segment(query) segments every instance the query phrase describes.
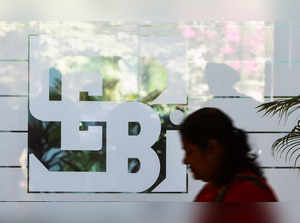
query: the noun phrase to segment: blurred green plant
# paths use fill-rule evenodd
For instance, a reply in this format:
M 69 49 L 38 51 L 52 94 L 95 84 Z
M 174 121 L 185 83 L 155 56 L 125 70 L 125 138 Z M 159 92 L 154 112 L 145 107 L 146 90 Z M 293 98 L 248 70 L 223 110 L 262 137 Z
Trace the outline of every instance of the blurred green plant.
M 277 139 L 272 145 L 272 149 L 273 155 L 280 154 L 280 159 L 284 153 L 285 155 L 285 162 L 290 162 L 294 159 L 293 164 L 296 168 L 298 159 L 300 158 L 300 154 L 296 155 L 296 154 L 300 149 L 300 119 L 297 123 L 289 133 L 284 136 Z M 288 98 L 269 102 L 261 104 L 262 105 L 257 106 L 258 112 L 264 112 L 264 116 L 272 116 L 279 115 L 279 120 L 283 119 L 288 119 L 289 116 L 300 108 L 300 96 L 295 96 Z

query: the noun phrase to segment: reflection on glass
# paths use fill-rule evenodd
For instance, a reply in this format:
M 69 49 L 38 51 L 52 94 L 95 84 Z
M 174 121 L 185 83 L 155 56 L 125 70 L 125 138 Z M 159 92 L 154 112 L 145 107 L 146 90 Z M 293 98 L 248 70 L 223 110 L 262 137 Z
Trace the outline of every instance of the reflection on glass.
M 271 58 L 273 53 L 272 43 L 273 39 L 272 34 L 272 24 L 261 22 L 220 22 L 214 21 L 210 22 L 195 22 L 188 26 L 182 26 L 182 34 L 188 39 L 188 47 L 187 51 L 190 76 L 190 96 L 195 97 L 211 95 L 210 88 L 204 81 L 204 71 L 207 62 L 220 63 L 227 64 L 240 73 L 239 81 L 235 87 L 238 92 L 251 97 L 258 101 L 263 101 L 264 92 L 265 70 L 265 61 Z M 234 96 L 224 90 L 223 89 L 222 96 Z
M 168 87 L 169 83 L 178 81 L 176 77 L 183 76 L 182 80 L 187 80 L 187 72 L 189 76 L 189 97 L 194 98 L 201 96 L 249 96 L 258 100 L 262 100 L 264 93 L 264 60 L 271 56 L 272 50 L 266 43 L 271 37 L 266 34 L 271 26 L 262 22 L 208 22 L 179 25 L 175 24 L 167 25 L 141 25 L 139 30 L 137 25 L 102 23 L 86 23 L 40 23 L 40 30 L 48 35 L 40 36 L 41 60 L 49 65 L 49 101 L 74 100 L 62 94 L 64 86 L 63 78 L 74 72 L 83 73 L 89 72 L 100 73 L 102 82 L 102 95 L 93 96 L 84 91 L 79 94 L 80 101 L 111 101 L 115 102 L 138 101 L 150 105 L 159 115 L 162 125 L 162 129 L 159 139 L 152 147 L 159 157 L 161 170 L 158 181 L 146 192 L 152 191 L 166 176 L 165 150 L 166 146 L 166 130 L 174 130 L 178 126 L 171 122 L 169 117 L 170 113 L 178 109 L 180 105 L 152 104 Z M 61 122 L 42 122 L 29 115 L 29 152 L 33 153 L 50 171 L 85 171 L 104 172 L 106 168 L 106 138 L 103 134 L 103 151 L 71 151 L 61 150 Z M 211 82 L 205 76 L 205 69 L 209 63 L 222 63 L 230 67 L 236 75 L 230 83 L 230 90 L 225 88 L 224 82 L 214 88 L 211 83 L 216 83 L 215 80 L 222 80 L 217 76 L 210 76 Z M 140 163 L 133 159 L 128 159 L 128 171 L 133 173 L 139 170 Z M 105 133 L 105 127 L 104 123 L 88 122 L 81 122 L 80 131 L 88 130 L 88 126 L 102 125 Z M 139 128 L 135 125 L 128 125 L 128 134 L 138 134 Z M 78 88 L 79 83 L 71 80 L 68 84 L 70 88 Z M 188 60 L 186 66 L 182 66 L 184 60 Z M 170 70 L 176 74 L 170 78 Z M 225 81 L 229 81 L 230 77 L 225 77 Z M 57 37 L 53 38 L 53 33 Z

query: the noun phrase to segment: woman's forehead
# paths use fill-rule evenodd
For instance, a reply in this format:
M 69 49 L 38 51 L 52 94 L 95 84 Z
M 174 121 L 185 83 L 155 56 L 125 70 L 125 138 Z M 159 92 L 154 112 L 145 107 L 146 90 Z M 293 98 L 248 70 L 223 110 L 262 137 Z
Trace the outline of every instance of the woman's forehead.
M 195 144 L 194 144 L 187 140 L 183 140 L 183 149 L 187 151 L 188 149 L 188 151 L 195 150 L 199 150 L 198 146 Z
M 192 144 L 187 138 L 183 137 L 182 138 L 182 142 L 184 147 L 187 147 L 191 145 Z

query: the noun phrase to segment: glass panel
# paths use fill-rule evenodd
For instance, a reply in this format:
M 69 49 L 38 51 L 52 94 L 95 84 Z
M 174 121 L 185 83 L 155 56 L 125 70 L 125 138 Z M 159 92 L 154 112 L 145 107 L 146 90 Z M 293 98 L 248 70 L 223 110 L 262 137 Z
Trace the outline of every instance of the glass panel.
M 1 123 L 0 130 L 5 131 L 27 131 L 28 119 L 28 111 L 27 104 L 28 102 L 27 97 L 0 97 L 0 112 L 1 110 L 0 123 Z
M 265 101 L 272 100 L 275 95 L 287 96 L 287 90 L 280 94 L 278 82 L 291 67 L 296 76 L 297 63 L 291 62 L 297 46 L 280 44 L 292 37 L 297 37 L 297 32 L 291 35 L 290 31 L 278 33 L 277 24 L 260 21 L 235 22 L 231 21 L 195 21 L 173 23 L 145 22 L 135 23 L 113 22 L 32 22 L 27 24 L 3 23 L 0 29 L 0 45 L 4 46 L 1 59 L 0 82 L 1 136 L 3 144 L 0 173 L 3 180 L 0 200 L 11 201 L 192 201 L 205 183 L 193 179 L 182 160 L 184 156 L 178 132 L 179 124 L 188 113 L 205 106 L 215 106 L 221 108 L 232 117 L 237 126 L 252 132 L 249 136 L 254 152 L 258 154 L 261 165 L 269 167 L 291 167 L 291 163 L 286 163 L 283 159 L 291 154 L 282 154 L 281 160 L 272 158 L 270 147 L 273 141 L 280 135 L 294 127 L 298 119 L 296 113 L 285 122 L 278 123 L 275 119 L 262 118 L 255 107 Z M 271 169 L 266 172 L 281 200 L 299 200 L 293 193 L 297 187 L 296 173 L 283 169 Z M 281 178 L 293 184 L 288 194 Z M 277 59 L 284 56 L 289 58 L 278 68 Z M 287 82 L 282 81 L 285 87 L 294 80 L 285 76 Z M 297 88 L 291 85 L 289 92 L 295 92 Z M 17 50 L 12 49 L 15 39 Z M 29 61 L 26 55 L 29 49 Z
M 28 95 L 28 64 L 24 62 L 0 62 L 1 69 L 0 70 L 0 95 Z

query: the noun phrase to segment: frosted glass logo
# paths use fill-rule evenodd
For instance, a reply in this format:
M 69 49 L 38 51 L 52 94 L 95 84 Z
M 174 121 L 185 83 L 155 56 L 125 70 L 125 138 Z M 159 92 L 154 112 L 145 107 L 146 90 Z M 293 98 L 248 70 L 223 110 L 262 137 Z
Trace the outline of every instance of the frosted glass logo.
M 117 101 L 113 101 L 112 90 L 117 88 L 116 81 L 96 67 L 105 66 L 103 60 L 119 64 L 121 58 L 88 55 L 82 56 L 75 50 L 71 48 L 62 53 L 58 50 L 54 56 L 47 53 L 52 46 L 46 44 L 42 36 L 30 37 L 29 111 L 29 192 L 186 192 L 186 168 L 181 162 L 183 155 L 176 126 L 181 120 L 183 113 L 169 105 L 168 122 L 164 127 L 161 116 L 154 104 L 186 104 L 185 87 L 179 87 L 181 80 L 173 81 L 172 86 L 168 80 L 168 86 L 159 97 L 152 101 L 152 104 L 146 104 L 139 100 L 129 99 Z M 169 81 L 172 73 L 167 73 Z M 62 60 L 67 67 L 61 66 Z M 169 95 L 177 89 L 176 93 Z

